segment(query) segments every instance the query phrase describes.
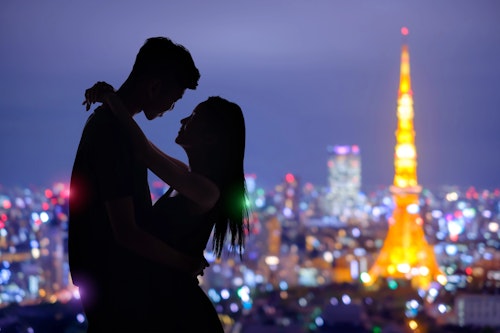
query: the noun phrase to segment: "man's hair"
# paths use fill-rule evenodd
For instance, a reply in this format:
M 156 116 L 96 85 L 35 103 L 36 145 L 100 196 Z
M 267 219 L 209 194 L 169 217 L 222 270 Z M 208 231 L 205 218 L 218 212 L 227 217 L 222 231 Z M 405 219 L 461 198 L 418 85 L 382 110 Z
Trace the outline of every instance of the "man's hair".
M 175 43 L 167 37 L 153 37 L 146 40 L 138 53 L 130 76 L 136 79 L 153 77 L 168 81 L 173 78 L 181 88 L 196 89 L 200 75 L 199 71 L 196 67 L 189 51 L 182 45 Z

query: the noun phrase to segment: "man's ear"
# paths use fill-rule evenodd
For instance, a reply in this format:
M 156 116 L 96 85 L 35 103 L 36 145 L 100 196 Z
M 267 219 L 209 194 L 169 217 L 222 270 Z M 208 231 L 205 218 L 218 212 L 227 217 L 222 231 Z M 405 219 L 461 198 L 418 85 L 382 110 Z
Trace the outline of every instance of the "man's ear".
M 160 94 L 161 92 L 162 84 L 161 80 L 157 79 L 152 79 L 148 81 L 147 86 L 147 93 L 149 98 L 154 98 Z

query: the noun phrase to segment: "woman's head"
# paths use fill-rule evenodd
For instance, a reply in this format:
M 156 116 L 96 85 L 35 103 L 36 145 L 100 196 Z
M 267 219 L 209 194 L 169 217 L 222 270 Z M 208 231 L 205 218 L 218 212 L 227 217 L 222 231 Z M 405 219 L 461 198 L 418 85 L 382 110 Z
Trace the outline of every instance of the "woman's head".
M 218 96 L 213 96 L 198 105 L 194 110 L 191 115 L 181 120 L 182 125 L 176 140 L 177 143 L 187 150 L 193 150 L 202 149 L 207 152 L 207 149 L 225 159 L 233 159 L 243 160 L 245 145 L 245 126 L 243 114 L 241 108 L 236 104 Z
M 220 191 L 220 197 L 215 210 L 214 251 L 220 257 L 227 230 L 231 232 L 231 246 L 242 249 L 244 241 L 244 234 L 248 220 L 248 215 L 246 207 L 246 191 L 244 173 L 245 129 L 245 123 L 241 108 L 236 104 L 220 97 L 216 96 L 209 98 L 197 106 L 191 115 L 181 121 L 182 126 L 175 141 L 185 149 L 189 157 L 191 167 L 194 172 L 201 172 L 217 184 Z

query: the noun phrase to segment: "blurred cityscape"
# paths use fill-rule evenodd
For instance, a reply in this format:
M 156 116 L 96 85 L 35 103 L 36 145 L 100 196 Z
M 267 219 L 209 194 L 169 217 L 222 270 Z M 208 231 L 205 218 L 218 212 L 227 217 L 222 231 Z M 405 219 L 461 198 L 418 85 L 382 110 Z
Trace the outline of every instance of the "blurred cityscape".
M 445 186 L 434 191 L 423 188 L 417 209 L 427 241 L 433 246 L 440 269 L 446 277 L 446 281 L 432 281 L 427 289 L 415 287 L 409 278 L 381 278 L 374 284 L 367 285 L 362 279 L 376 261 L 386 238 L 395 204 L 389 188 L 382 188 L 366 193 L 361 192 L 361 155 L 358 146 L 329 146 L 328 161 L 328 186 L 317 186 L 300 180 L 298 175 L 286 174 L 281 182 L 271 189 L 260 189 L 256 175 L 247 175 L 250 208 L 252 212 L 251 226 L 243 261 L 228 255 L 216 262 L 208 248 L 206 255 L 211 264 L 200 281 L 230 332 L 493 332 L 500 327 L 500 189 L 480 189 Z M 85 332 L 85 318 L 78 301 L 78 291 L 71 283 L 67 262 L 68 184 L 59 183 L 45 188 L 0 188 L 0 332 Z M 154 201 L 168 188 L 156 180 L 150 185 Z
M 394 184 L 362 191 L 362 149 L 356 145 L 333 145 L 326 148 L 326 184 L 314 184 L 302 181 L 300 175 L 288 173 L 272 188 L 261 188 L 256 175 L 245 175 L 249 194 L 250 229 L 241 262 L 237 256 L 223 255 L 222 260 L 216 260 L 208 247 L 204 254 L 211 265 L 199 279 L 200 284 L 214 304 L 227 333 L 309 332 L 368 333 L 500 332 L 500 188 L 475 189 L 446 186 L 430 189 L 418 183 L 412 96 L 408 47 L 403 45 L 401 56 L 400 86 L 398 96 L 396 141 L 394 159 Z M 12 188 L 0 187 L 0 332 L 25 333 L 84 333 L 87 321 L 80 305 L 78 289 L 71 282 L 67 258 L 68 203 L 69 184 L 58 183 L 47 187 Z M 153 202 L 166 192 L 168 185 L 153 180 L 150 185 Z M 135 291 L 143 286 L 131 286 Z M 403 27 L 403 36 L 409 32 Z

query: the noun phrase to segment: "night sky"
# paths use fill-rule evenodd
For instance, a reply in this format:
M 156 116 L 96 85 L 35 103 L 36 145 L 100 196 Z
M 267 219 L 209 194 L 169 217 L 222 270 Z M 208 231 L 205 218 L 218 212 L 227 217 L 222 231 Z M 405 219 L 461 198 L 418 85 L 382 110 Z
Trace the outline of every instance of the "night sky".
M 100 79 L 119 87 L 128 75 L 138 50 L 149 36 L 166 36 L 184 45 L 190 50 L 202 76 L 197 91 L 188 90 L 173 112 L 150 122 L 141 114 L 136 119 L 153 142 L 172 155 L 185 160 L 185 154 L 174 142 L 180 119 L 189 114 L 196 104 L 213 95 L 219 95 L 239 104 L 245 113 L 247 129 L 246 173 L 255 173 L 261 186 L 269 187 L 281 182 L 287 172 L 295 173 L 301 181 L 327 185 L 327 145 L 358 144 L 362 155 L 362 181 L 364 189 L 392 184 L 396 120 L 396 106 L 402 38 L 400 28 L 407 25 L 414 99 L 419 183 L 425 187 L 452 185 L 500 188 L 500 0 L 447 0 L 391 1 L 387 0 L 227 1 L 68 1 L 2 0 L 0 8 L 0 185 L 47 186 L 55 182 L 67 182 L 83 126 L 88 114 L 81 105 L 84 90 Z

